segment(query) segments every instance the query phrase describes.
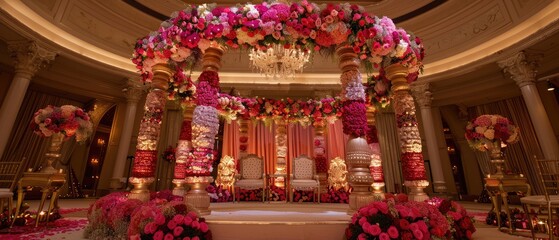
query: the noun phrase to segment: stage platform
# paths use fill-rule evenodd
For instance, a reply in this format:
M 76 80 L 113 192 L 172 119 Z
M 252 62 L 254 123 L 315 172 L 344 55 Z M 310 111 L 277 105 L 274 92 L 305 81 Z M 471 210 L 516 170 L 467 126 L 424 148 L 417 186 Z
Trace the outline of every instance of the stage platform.
M 211 203 L 211 215 L 205 216 L 206 219 L 215 239 L 224 240 L 235 240 L 239 239 L 248 240 L 256 239 L 285 240 L 326 239 L 343 239 L 344 232 L 350 221 L 351 217 L 348 213 L 349 204 L 283 203 L 258 203 Z

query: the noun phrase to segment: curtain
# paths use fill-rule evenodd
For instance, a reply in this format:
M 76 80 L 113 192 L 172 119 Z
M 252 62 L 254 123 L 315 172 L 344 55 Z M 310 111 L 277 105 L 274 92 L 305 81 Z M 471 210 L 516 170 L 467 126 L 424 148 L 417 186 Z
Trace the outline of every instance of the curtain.
M 232 121 L 228 124 L 225 120 L 223 133 L 222 152 L 222 157 L 226 156 L 226 155 L 231 157 L 237 161 L 239 157 L 239 136 L 240 138 L 239 129 L 239 125 L 238 121 Z
M 266 173 L 274 173 L 275 171 L 276 156 L 275 137 L 275 125 L 270 123 L 266 124 L 261 121 L 256 121 L 249 125 L 248 132 L 248 141 L 250 142 L 247 151 L 250 154 L 255 154 L 260 157 L 264 158 Z M 238 144 L 236 147 L 238 148 Z
M 348 140 L 348 136 L 343 133 L 343 128 L 341 120 L 337 120 L 334 124 L 329 124 L 326 128 L 326 133 L 325 137 L 327 142 L 327 150 L 326 148 L 327 153 L 328 165 L 329 161 L 337 157 L 345 159 L 345 147 Z
M 396 121 L 393 111 L 392 113 L 386 112 L 380 112 L 376 114 L 376 123 L 381 153 L 382 162 L 385 179 L 385 184 L 386 192 L 399 192 L 404 189 L 401 188 L 403 181 L 400 163 L 400 154 L 399 139 L 397 131 Z
M 287 169 L 287 173 L 291 173 L 291 166 L 293 159 L 294 159 L 302 155 L 306 155 L 311 158 L 315 157 L 314 156 L 314 129 L 312 126 L 304 127 L 299 124 L 289 124 L 287 127 L 287 135 L 288 139 L 287 144 L 288 149 L 286 165 Z
M 169 146 L 176 147 L 181 130 L 181 128 L 183 117 L 182 111 L 178 107 L 173 109 L 166 109 L 161 128 L 160 136 L 158 144 L 158 156 L 162 156 L 164 152 Z M 163 190 L 172 188 L 172 184 L 174 169 L 174 164 L 164 160 L 160 157 L 161 160 L 157 161 L 157 164 L 156 168 L 158 180 L 156 184 L 156 190 Z
M 468 109 L 469 118 L 474 120 L 477 116 L 485 114 L 498 114 L 508 118 L 517 126 L 520 128 L 520 141 L 514 144 L 511 144 L 502 150 L 504 154 L 506 169 L 510 170 L 514 173 L 522 173 L 527 177 L 532 189 L 533 193 L 543 194 L 544 189 L 537 177 L 537 169 L 533 156 L 544 156 L 540 147 L 525 103 L 522 96 L 513 98 L 487 104 L 472 107 Z M 486 152 L 475 151 L 477 159 L 481 169 L 485 176 L 494 170 L 489 162 L 489 154 Z

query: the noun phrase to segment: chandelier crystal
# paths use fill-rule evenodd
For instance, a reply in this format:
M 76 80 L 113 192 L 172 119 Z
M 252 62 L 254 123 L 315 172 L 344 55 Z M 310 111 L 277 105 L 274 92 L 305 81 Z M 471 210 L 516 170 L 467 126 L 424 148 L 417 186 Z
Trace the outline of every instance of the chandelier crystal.
M 291 47 L 287 48 L 280 44 L 272 44 L 266 51 L 261 50 L 251 49 L 249 56 L 252 68 L 257 70 L 267 77 L 273 76 L 275 78 L 284 78 L 289 77 L 294 78 L 295 73 L 301 73 L 306 63 L 309 62 L 310 57 L 310 53 Z

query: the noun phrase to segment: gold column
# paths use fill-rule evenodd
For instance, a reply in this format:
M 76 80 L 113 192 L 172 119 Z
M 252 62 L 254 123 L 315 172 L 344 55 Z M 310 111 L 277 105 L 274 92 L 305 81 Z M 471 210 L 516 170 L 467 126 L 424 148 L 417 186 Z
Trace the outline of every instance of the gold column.
M 351 136 L 346 145 L 346 154 L 345 158 L 349 173 L 349 182 L 353 189 L 349 197 L 349 202 L 350 208 L 347 213 L 353 214 L 358 209 L 374 200 L 372 193 L 371 195 L 370 187 L 372 182 L 372 178 L 370 174 L 369 166 L 371 159 L 371 152 L 366 140 L 363 136 Z M 336 52 L 339 58 L 339 67 L 342 71 L 342 76 L 352 71 L 360 75 L 359 71 L 360 61 L 351 47 L 345 45 L 337 48 Z M 346 82 L 342 81 L 342 98 L 344 102 L 355 101 L 353 100 L 345 99 L 346 89 L 347 85 L 351 82 Z M 353 84 L 356 79 L 350 79 Z
M 274 120 L 276 125 L 275 134 L 276 154 L 277 160 L 276 158 L 275 173 L 276 175 L 281 174 L 286 174 L 287 142 L 287 120 L 280 118 Z M 282 177 L 275 178 L 274 185 L 278 187 L 285 187 L 285 183 L 286 179 Z
M 430 184 L 427 180 L 423 158 L 421 140 L 417 124 L 415 104 L 413 98 L 410 93 L 410 87 L 407 80 L 408 74 L 408 69 L 400 64 L 394 64 L 385 68 L 386 76 L 392 83 L 391 91 L 393 92 L 393 103 L 398 125 L 398 134 L 400 139 L 402 168 L 404 179 L 404 185 L 410 189 L 409 196 L 410 200 L 417 201 L 422 201 L 429 198 L 423 189 Z
M 144 107 L 144 114 L 139 131 L 133 169 L 132 170 L 132 177 L 130 177 L 130 182 L 133 186 L 128 198 L 134 199 L 138 199 L 142 201 L 148 201 L 150 195 L 149 186 L 155 179 L 155 170 L 157 158 L 157 145 L 159 137 L 161 122 L 166 101 L 168 84 L 169 78 L 174 74 L 167 64 L 158 64 L 152 67 L 153 75 L 150 92 L 148 93 Z
M 211 214 L 211 210 L 209 209 L 210 203 L 210 198 L 205 188 L 214 180 L 211 176 L 189 176 L 185 179 L 187 184 L 191 185 L 191 190 L 187 192 L 184 199 L 186 204 L 190 204 L 200 211 L 200 215 L 207 215 Z M 204 55 L 202 59 L 202 71 L 213 71 L 217 72 L 221 66 L 221 58 L 224 52 L 222 48 L 217 43 L 213 42 L 212 43 L 209 48 L 205 50 Z M 217 118 L 217 114 L 215 117 Z
M 321 141 L 320 145 L 317 147 L 320 147 L 324 149 L 324 153 L 322 154 L 318 154 L 315 150 L 315 161 L 320 160 L 324 161 L 324 162 L 320 164 L 324 164 L 328 165 L 326 157 L 326 153 L 325 132 L 325 124 L 326 124 L 323 120 L 322 122 L 316 123 L 312 126 L 314 126 L 315 134 L 314 138 L 315 142 L 314 147 L 316 150 L 317 146 L 316 141 Z M 327 172 L 322 171 L 318 171 L 318 167 L 317 168 L 317 174 L 319 178 L 320 186 L 328 186 L 327 177 L 328 179 Z M 321 189 L 321 193 L 327 191 L 327 187 L 324 187 Z M 325 166 L 326 168 L 322 170 L 324 170 L 328 171 L 328 166 Z M 318 166 L 318 162 L 316 162 L 317 166 Z

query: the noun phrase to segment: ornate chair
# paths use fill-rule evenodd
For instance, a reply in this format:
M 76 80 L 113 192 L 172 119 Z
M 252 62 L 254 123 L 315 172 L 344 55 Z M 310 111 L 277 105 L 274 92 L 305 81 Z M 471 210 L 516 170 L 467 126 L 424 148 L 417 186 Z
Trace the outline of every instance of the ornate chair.
M 330 164 L 328 172 L 328 181 L 329 187 L 331 187 L 335 190 L 339 190 L 340 188 L 344 188 L 347 192 L 349 188 L 349 187 L 347 179 L 347 173 L 348 175 L 347 167 L 344 160 L 340 157 L 336 157 L 330 161 Z
M 314 159 L 312 159 L 305 155 L 301 155 L 292 161 L 292 174 L 290 174 L 290 182 L 289 186 L 290 202 L 293 202 L 293 190 L 312 190 L 315 201 L 316 199 L 320 204 L 320 184 L 318 175 L 316 173 L 316 168 Z
M 235 177 L 237 173 L 236 167 L 235 166 L 235 162 L 233 158 L 229 156 L 224 156 L 218 165 L 218 168 L 216 181 L 216 185 L 222 187 L 222 189 L 226 189 L 231 192 L 234 197 L 235 193 L 234 188 L 233 186 L 235 182 Z
M 537 195 L 527 196 L 520 199 L 522 205 L 527 216 L 528 222 L 529 222 L 533 239 L 536 239 L 534 225 L 531 220 L 533 217 L 530 210 L 535 210 L 538 220 L 546 223 L 546 229 L 550 240 L 558 238 L 553 234 L 554 230 L 554 222 L 558 220 L 559 208 L 559 160 L 542 159 L 538 159 L 534 156 L 538 172 L 538 176 L 540 181 L 545 188 L 544 195 Z
M 26 163 L 26 159 L 24 157 L 21 162 L 0 162 L 0 211 L 2 211 L 6 203 L 9 210 L 8 221 L 12 220 L 11 219 L 11 212 L 13 209 L 13 192 L 19 175 L 21 171 L 22 166 Z
M 240 173 L 236 175 L 236 179 L 234 183 L 234 188 L 245 189 L 249 189 L 249 190 L 262 188 L 262 201 L 265 202 L 266 181 L 266 177 L 263 159 L 254 154 L 250 154 L 239 160 Z M 234 202 L 236 197 L 234 194 Z

